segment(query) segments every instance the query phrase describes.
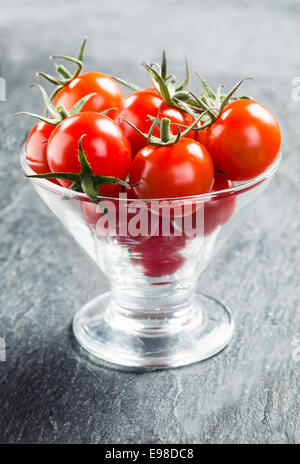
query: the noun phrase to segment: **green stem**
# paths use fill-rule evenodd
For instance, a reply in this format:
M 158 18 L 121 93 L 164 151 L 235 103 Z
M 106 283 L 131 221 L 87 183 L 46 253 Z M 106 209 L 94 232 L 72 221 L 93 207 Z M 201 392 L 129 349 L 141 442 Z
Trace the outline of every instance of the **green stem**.
M 162 55 L 161 72 L 161 76 L 163 80 L 166 80 L 167 78 L 167 67 L 166 52 L 164 49 Z
M 91 177 L 87 177 L 82 179 L 81 182 L 82 189 L 86 195 L 94 201 L 97 199 L 99 191 L 95 186 L 93 182 Z
M 126 81 L 118 77 L 114 76 L 109 76 L 117 82 L 125 86 L 131 90 L 135 91 L 134 92 L 143 90 L 143 88 L 136 85 L 132 83 Z
M 64 81 L 62 81 L 59 79 L 55 78 L 50 75 L 43 72 L 38 72 L 36 73 L 36 77 L 38 80 L 40 76 L 41 76 L 51 83 L 53 83 L 55 85 L 63 85 L 64 83 Z
M 56 65 L 56 72 L 62 76 L 62 77 L 66 79 L 70 79 L 71 77 L 71 75 L 66 68 L 62 65 Z
M 170 139 L 170 120 L 166 118 L 162 118 L 161 121 L 161 139 L 163 143 L 167 143 Z
M 68 113 L 62 105 L 60 105 L 59 107 L 58 105 L 57 111 L 60 115 L 63 121 L 65 119 L 70 115 Z
M 89 37 L 85 36 L 80 48 L 79 51 L 77 58 L 79 61 L 83 62 L 84 54 L 84 52 L 88 38 Z

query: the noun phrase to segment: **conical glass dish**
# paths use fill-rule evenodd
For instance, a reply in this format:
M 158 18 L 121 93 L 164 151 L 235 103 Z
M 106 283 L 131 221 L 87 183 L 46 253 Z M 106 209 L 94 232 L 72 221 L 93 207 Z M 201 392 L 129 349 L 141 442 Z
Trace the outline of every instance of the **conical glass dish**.
M 197 280 L 213 257 L 245 215 L 248 209 L 267 188 L 280 163 L 280 154 L 273 165 L 257 178 L 236 185 L 230 189 L 191 197 L 146 201 L 121 198 L 103 198 L 99 205 L 93 204 L 85 194 L 71 191 L 45 179 L 30 179 L 36 191 L 52 211 L 64 225 L 78 243 L 96 263 L 109 280 L 111 291 L 103 293 L 82 307 L 75 315 L 73 321 L 74 334 L 80 345 L 97 358 L 121 366 L 150 368 L 182 366 L 211 357 L 227 346 L 233 336 L 234 323 L 229 309 L 212 296 L 197 292 Z M 34 174 L 28 165 L 24 152 L 21 156 L 21 167 L 26 174 Z

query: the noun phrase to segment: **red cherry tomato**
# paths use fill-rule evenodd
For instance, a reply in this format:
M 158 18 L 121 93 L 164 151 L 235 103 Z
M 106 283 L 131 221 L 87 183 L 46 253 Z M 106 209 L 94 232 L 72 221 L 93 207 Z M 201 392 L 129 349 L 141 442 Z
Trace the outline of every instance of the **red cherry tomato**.
M 143 269 L 143 274 L 149 277 L 157 278 L 173 274 L 182 267 L 186 259 L 179 253 L 175 254 L 172 250 L 165 251 L 160 251 L 159 240 L 154 241 L 154 238 L 150 239 L 142 244 L 141 247 L 144 247 L 144 254 L 143 258 L 139 263 Z M 149 250 L 153 250 L 152 254 Z
M 130 183 L 134 184 L 140 181 L 140 184 L 132 189 L 136 198 L 145 198 L 143 199 L 182 197 L 201 194 L 211 191 L 214 179 L 214 165 L 208 152 L 199 142 L 186 138 L 182 138 L 178 143 L 164 147 L 157 147 L 148 145 L 138 152 L 132 162 L 129 175 Z
M 46 154 L 47 150 L 47 143 L 50 136 L 55 128 L 55 126 L 41 121 L 33 127 L 30 132 L 27 138 L 25 145 L 25 149 L 26 157 L 28 164 L 31 168 L 34 171 L 38 174 L 49 173 L 50 169 L 48 163 Z
M 205 199 L 197 204 L 197 206 L 192 214 L 183 218 L 183 226 L 180 220 L 181 218 L 174 218 L 174 225 L 184 234 L 182 235 L 192 240 L 195 237 L 202 237 L 211 234 L 217 227 L 226 223 L 230 219 L 234 212 L 236 205 L 236 193 L 224 193 L 215 197 Z M 212 191 L 215 192 L 230 189 L 234 187 L 234 183 L 230 180 L 222 173 L 216 172 Z M 176 222 L 179 219 L 179 223 Z
M 127 97 L 124 102 L 123 108 L 120 113 L 120 118 L 130 121 L 135 126 L 144 133 L 148 133 L 153 121 L 149 120 L 148 116 L 156 117 L 160 107 L 160 114 L 159 119 L 164 118 L 170 119 L 171 123 L 171 130 L 173 134 L 176 134 L 179 126 L 174 125 L 174 123 L 186 126 L 190 126 L 194 120 L 189 114 L 165 104 L 155 89 L 149 88 L 134 93 Z M 147 144 L 146 139 L 142 136 L 132 127 L 124 122 L 120 121 L 120 124 L 124 132 L 130 143 L 133 157 L 142 148 Z M 159 136 L 160 131 L 158 127 L 156 127 L 152 135 Z M 195 133 L 191 132 L 187 137 L 195 138 Z M 185 129 L 180 127 L 182 132 Z
M 236 204 L 236 194 L 228 194 L 224 193 L 214 199 L 208 200 L 204 205 L 204 235 L 208 235 L 214 231 L 219 225 L 223 225 L 230 219 L 234 212 Z M 214 192 L 232 188 L 234 184 L 231 180 L 227 179 L 225 175 L 217 172 L 216 171 L 214 184 L 212 189 Z
M 125 225 L 120 213 L 120 208 L 121 202 L 118 200 L 103 200 L 102 207 L 107 207 L 110 216 L 114 222 L 110 223 L 108 218 L 101 207 L 91 202 L 81 202 L 81 209 L 84 220 L 99 238 L 113 239 L 118 241 L 120 245 L 130 249 L 130 255 L 133 264 L 139 267 L 145 276 L 152 277 L 160 277 L 166 275 L 172 274 L 178 270 L 184 263 L 185 259 L 180 252 L 185 246 L 190 239 L 182 235 L 177 235 L 173 222 L 163 217 L 157 216 L 156 229 L 152 232 L 151 223 L 151 211 L 147 208 L 143 209 L 148 216 L 146 234 L 142 235 L 133 234 L 130 228 L 130 222 L 134 217 L 137 212 L 132 210 L 129 205 L 126 216 L 127 220 Z
M 69 117 L 60 123 L 55 129 L 49 138 L 47 150 L 47 157 L 50 168 L 52 172 L 70 172 L 79 173 L 81 169 L 80 163 L 78 157 L 78 143 L 81 136 L 86 135 L 82 140 L 82 147 L 93 172 L 95 175 L 112 176 L 124 180 L 128 173 L 131 160 L 130 146 L 125 136 L 117 124 L 108 117 L 95 112 L 84 112 Z M 117 185 L 108 185 L 100 187 L 101 194 L 108 196 L 115 195 L 121 188 Z M 71 186 L 69 181 L 59 179 L 60 184 L 66 187 Z
M 131 248 L 131 256 L 136 265 L 142 267 L 143 274 L 149 277 L 160 277 L 172 274 L 182 267 L 185 261 L 184 256 L 179 252 L 185 247 L 187 240 L 183 235 L 179 236 L 175 235 L 175 229 L 172 223 L 172 221 L 166 224 L 166 218 L 160 217 L 156 233 L 149 237 L 141 243 Z
M 209 127 L 198 133 L 198 141 L 204 145 L 208 150 L 215 164 L 216 168 L 226 173 L 230 179 L 238 181 L 250 179 L 255 177 L 262 173 L 275 159 L 280 149 L 281 137 L 279 126 L 273 114 L 261 104 L 250 100 L 238 100 L 227 105 L 217 120 Z
M 144 203 L 139 206 L 137 201 L 134 202 L 134 206 L 125 200 L 104 199 L 99 205 L 92 202 L 85 201 L 80 204 L 83 218 L 86 223 L 99 238 L 108 238 L 112 237 L 125 246 L 130 246 L 134 244 L 140 243 L 148 238 L 151 234 L 151 221 L 150 210 Z M 132 225 L 131 222 L 135 217 L 139 217 Z M 108 211 L 104 212 L 104 207 Z M 143 224 L 140 223 L 142 220 Z
M 103 212 L 98 205 L 92 202 L 86 201 L 82 201 L 81 203 L 80 201 L 80 206 L 83 218 L 87 225 L 89 225 L 95 232 L 98 219 L 102 216 Z
M 87 95 L 93 93 L 97 94 L 89 99 L 89 101 L 83 106 L 82 111 L 102 112 L 110 108 L 115 108 L 120 109 L 123 103 L 124 95 L 119 85 L 110 77 L 99 72 L 88 72 L 78 76 L 65 87 L 58 92 L 54 101 L 55 106 L 63 105 L 67 111 L 70 111 L 73 106 L 82 98 Z M 117 111 L 112 111 L 108 114 L 113 120 L 117 115 Z

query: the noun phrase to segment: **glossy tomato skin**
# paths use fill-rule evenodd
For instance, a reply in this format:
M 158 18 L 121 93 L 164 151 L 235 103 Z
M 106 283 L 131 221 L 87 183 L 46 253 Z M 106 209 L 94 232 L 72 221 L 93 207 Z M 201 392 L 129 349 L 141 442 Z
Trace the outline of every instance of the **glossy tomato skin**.
M 135 246 L 131 248 L 131 256 L 138 267 L 142 270 L 143 274 L 149 277 L 156 278 L 172 274 L 179 270 L 185 262 L 185 258 L 181 252 L 186 245 L 188 239 L 182 235 L 178 236 L 175 233 L 175 229 L 172 221 L 167 223 L 165 218 L 159 217 L 157 225 L 157 230 L 143 241 Z
M 223 174 L 216 171 L 212 192 L 216 192 L 225 190 L 226 192 L 220 194 L 214 197 L 210 196 L 206 199 L 198 203 L 198 208 L 196 208 L 192 215 L 186 216 L 186 220 L 184 223 L 183 236 L 191 240 L 196 237 L 201 237 L 210 235 L 217 227 L 226 224 L 232 216 L 236 207 L 237 197 L 236 192 L 228 193 L 227 190 L 232 189 L 234 186 L 234 182 L 230 180 Z M 177 218 L 174 218 L 174 224 L 177 225 Z M 179 221 L 179 229 L 181 230 L 181 224 Z
M 206 129 L 198 132 L 198 141 L 202 143 L 209 151 L 213 159 L 216 168 L 226 173 L 230 179 L 237 181 L 247 180 L 256 177 L 267 169 L 275 159 L 280 149 L 281 137 L 279 126 L 275 118 L 271 112 L 261 104 L 251 100 L 237 100 L 226 106 L 224 110 L 216 121 Z
M 28 164 L 35 173 L 39 174 L 50 173 L 50 168 L 48 164 L 47 157 L 47 142 L 56 126 L 41 121 L 33 127 L 29 133 L 25 145 L 25 149 L 26 157 Z
M 236 194 L 230 194 L 224 193 L 219 196 L 208 201 L 204 205 L 204 236 L 211 234 L 219 225 L 223 225 L 230 219 L 233 214 L 235 210 L 236 204 Z M 216 172 L 213 186 L 212 191 L 215 192 L 230 189 L 234 187 L 234 183 L 230 180 L 223 173 Z
M 214 179 L 214 166 L 211 158 L 207 150 L 198 142 L 188 138 L 183 138 L 176 144 L 165 147 L 157 147 L 148 145 L 138 152 L 133 161 L 129 172 L 130 183 L 134 184 L 140 181 L 140 184 L 132 189 L 135 198 L 152 199 L 182 197 L 201 194 L 211 191 Z
M 98 219 L 102 217 L 103 211 L 100 211 L 100 209 L 98 205 L 92 202 L 84 201 L 80 201 L 80 205 L 82 216 L 86 224 L 92 228 L 94 232 L 95 231 Z
M 85 223 L 89 226 L 99 239 L 116 240 L 121 246 L 128 247 L 141 243 L 146 240 L 151 236 L 151 222 L 150 209 L 143 204 L 143 213 L 142 215 L 139 207 L 132 207 L 129 201 L 110 198 L 112 199 L 104 199 L 99 205 L 92 202 L 84 201 L 80 201 L 81 212 Z M 139 223 L 135 222 L 136 228 L 131 226 L 131 222 L 138 213 L 139 219 L 145 221 L 141 230 L 139 227 Z M 109 212 L 105 215 L 104 207 Z
M 85 135 L 82 140 L 82 147 L 85 154 L 95 175 L 112 176 L 124 180 L 128 173 L 131 160 L 131 153 L 129 144 L 125 136 L 117 124 L 108 117 L 95 112 L 83 112 L 69 117 L 59 124 L 52 133 L 49 139 L 47 149 L 47 158 L 51 172 L 70 172 L 79 173 L 81 169 L 80 163 L 78 157 L 78 143 L 81 136 Z M 117 185 L 108 185 L 100 187 L 101 194 L 108 196 L 115 195 L 121 188 Z M 70 187 L 70 181 L 59 180 L 60 184 L 66 187 Z
M 159 120 L 163 117 L 170 119 L 171 123 L 171 132 L 176 135 L 178 126 L 172 125 L 174 123 L 186 126 L 190 126 L 193 122 L 193 118 L 186 113 L 175 108 L 169 106 L 164 103 L 156 90 L 152 88 L 148 88 L 134 93 L 125 98 L 124 104 L 119 116 L 121 117 L 120 125 L 130 143 L 133 157 L 134 155 L 147 144 L 146 139 L 127 123 L 121 121 L 124 119 L 129 121 L 141 131 L 144 133 L 148 133 L 153 121 L 149 120 L 148 116 L 156 117 L 160 107 L 160 113 Z M 152 135 L 159 136 L 160 132 L 157 126 Z M 195 138 L 195 133 L 191 132 L 187 137 Z M 184 127 L 179 129 L 183 131 Z
M 70 111 L 73 106 L 82 98 L 91 93 L 95 93 L 98 94 L 92 97 L 83 107 L 81 111 L 102 112 L 110 108 L 116 108 L 119 110 L 122 106 L 124 99 L 124 95 L 122 90 L 118 84 L 111 77 L 99 72 L 86 72 L 88 73 L 81 74 L 65 87 L 59 91 L 55 98 L 54 103 L 55 106 L 63 105 L 67 111 Z M 113 119 L 117 118 L 118 111 L 111 111 L 108 115 Z
M 172 245 L 168 245 L 165 249 L 160 237 L 151 237 L 139 245 L 138 244 L 133 252 L 142 254 L 141 259 L 137 262 L 137 266 L 141 267 L 144 275 L 148 277 L 157 278 L 172 274 L 179 270 L 185 262 L 184 256 L 172 248 Z

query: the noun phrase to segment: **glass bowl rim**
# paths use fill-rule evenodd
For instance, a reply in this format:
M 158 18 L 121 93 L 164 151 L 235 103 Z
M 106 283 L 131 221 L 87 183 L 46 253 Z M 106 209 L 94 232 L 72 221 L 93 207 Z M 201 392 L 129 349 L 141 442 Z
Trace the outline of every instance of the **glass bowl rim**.
M 139 202 L 164 201 L 172 202 L 186 200 L 209 200 L 213 198 L 228 196 L 236 193 L 240 193 L 254 187 L 274 174 L 279 166 L 282 158 L 281 152 L 279 152 L 273 163 L 264 171 L 256 177 L 246 181 L 241 182 L 230 189 L 226 189 L 190 196 L 179 197 L 135 199 L 131 198 L 111 197 L 99 195 L 99 199 L 103 200 Z M 69 197 L 78 200 L 90 202 L 93 201 L 84 193 L 71 190 L 49 181 L 48 179 L 36 178 L 30 178 L 31 181 L 39 186 L 65 197 Z M 28 164 L 26 158 L 24 146 L 20 156 L 21 168 L 25 175 L 31 175 L 35 174 Z

